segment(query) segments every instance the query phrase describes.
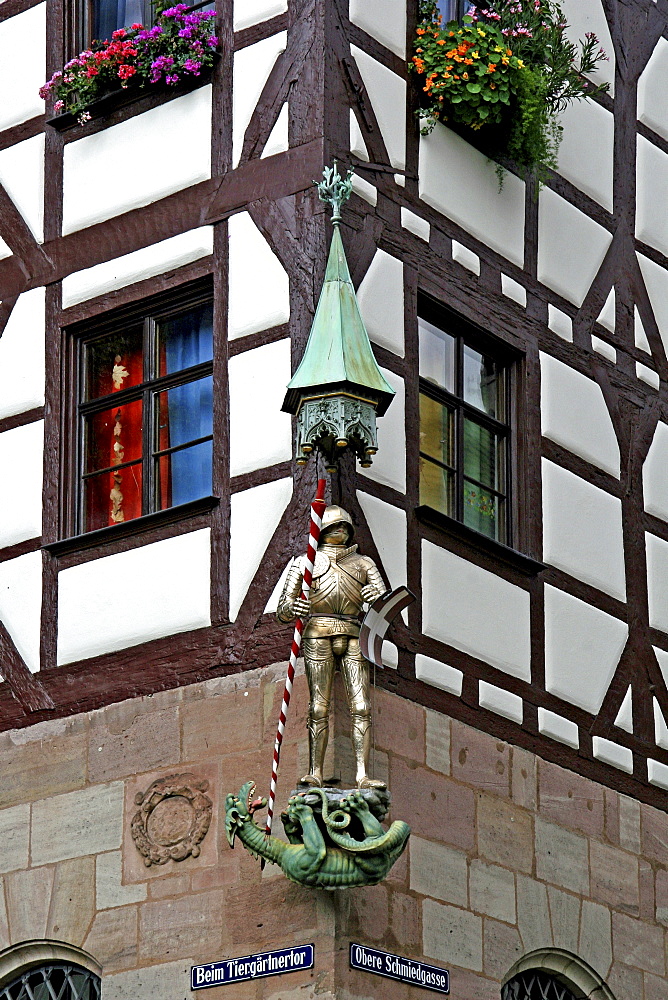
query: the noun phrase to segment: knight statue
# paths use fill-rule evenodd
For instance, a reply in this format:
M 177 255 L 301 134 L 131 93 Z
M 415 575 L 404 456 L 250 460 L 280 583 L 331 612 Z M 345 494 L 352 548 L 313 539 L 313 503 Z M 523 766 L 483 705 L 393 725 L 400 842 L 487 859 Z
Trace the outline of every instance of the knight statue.
M 354 529 L 350 515 L 340 506 L 330 505 L 324 513 L 309 599 L 301 599 L 304 559 L 295 559 L 290 566 L 277 611 L 278 620 L 288 623 L 298 617 L 307 619 L 303 634 L 302 646 L 310 697 L 308 723 L 309 749 L 309 771 L 301 780 L 303 784 L 320 787 L 329 732 L 329 715 L 334 672 L 338 665 L 341 671 L 351 718 L 351 732 L 356 765 L 356 784 L 359 789 L 385 789 L 385 783 L 368 775 L 371 741 L 370 663 L 361 654 L 359 642 L 360 625 L 359 616 L 364 603 L 371 603 L 387 589 L 373 560 L 359 554 L 353 541 Z

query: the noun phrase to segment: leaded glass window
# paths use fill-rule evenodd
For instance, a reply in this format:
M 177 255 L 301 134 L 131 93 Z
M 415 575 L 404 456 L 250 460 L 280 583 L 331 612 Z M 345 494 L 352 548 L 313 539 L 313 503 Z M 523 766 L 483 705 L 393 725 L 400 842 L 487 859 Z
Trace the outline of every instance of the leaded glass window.
M 501 994 L 501 1000 L 577 1000 L 576 996 L 569 987 L 560 982 L 551 974 L 536 970 L 530 970 L 513 977 L 503 988 Z
M 509 371 L 508 356 L 456 320 L 436 323 L 421 316 L 419 320 L 420 419 L 420 503 L 462 522 L 469 527 L 505 544 L 510 542 L 510 514 L 509 491 L 510 443 Z
M 100 979 L 93 973 L 80 967 L 64 963 L 54 963 L 33 968 L 26 971 L 0 990 L 0 1000 L 100 1000 Z

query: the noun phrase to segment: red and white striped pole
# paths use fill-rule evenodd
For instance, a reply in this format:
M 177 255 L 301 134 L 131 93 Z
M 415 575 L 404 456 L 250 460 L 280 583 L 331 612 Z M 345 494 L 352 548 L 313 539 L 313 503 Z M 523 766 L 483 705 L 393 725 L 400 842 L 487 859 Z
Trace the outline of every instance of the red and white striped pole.
M 286 681 L 274 748 L 272 773 L 265 835 L 269 835 L 272 827 L 277 781 L 277 774 L 287 714 L 293 686 L 296 662 L 300 652 L 304 622 L 303 618 L 297 618 L 294 631 Z M 322 518 L 326 506 L 324 498 L 326 480 L 319 478 L 315 498 L 311 505 L 311 519 L 301 595 L 301 599 L 308 599 L 321 528 Z

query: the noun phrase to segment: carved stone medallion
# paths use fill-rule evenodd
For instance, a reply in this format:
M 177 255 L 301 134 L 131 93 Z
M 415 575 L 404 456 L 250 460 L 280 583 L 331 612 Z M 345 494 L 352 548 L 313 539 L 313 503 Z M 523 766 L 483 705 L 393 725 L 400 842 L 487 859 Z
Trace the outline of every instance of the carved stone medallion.
M 169 860 L 180 861 L 190 856 L 197 857 L 201 851 L 199 845 L 208 831 L 212 814 L 212 801 L 205 793 L 209 786 L 208 780 L 199 780 L 191 773 L 166 776 L 153 782 L 145 792 L 136 794 L 135 803 L 140 807 L 133 817 L 131 823 L 131 834 L 136 847 L 143 857 L 146 866 L 166 864 Z

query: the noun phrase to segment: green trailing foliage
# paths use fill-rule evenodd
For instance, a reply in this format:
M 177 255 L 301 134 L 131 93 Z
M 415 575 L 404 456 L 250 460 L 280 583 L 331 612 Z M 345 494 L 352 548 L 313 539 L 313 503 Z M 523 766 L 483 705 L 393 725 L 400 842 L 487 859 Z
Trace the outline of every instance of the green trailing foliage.
M 494 151 L 512 158 L 520 167 L 535 171 L 540 182 L 556 166 L 562 134 L 560 116 L 570 102 L 606 93 L 608 84 L 594 85 L 588 77 L 607 56 L 592 32 L 576 44 L 567 37 L 568 25 L 558 0 L 492 0 L 485 6 L 473 6 L 461 22 L 453 21 L 443 25 L 435 0 L 420 0 L 420 16 L 410 68 L 420 76 L 425 98 L 418 112 L 422 134 L 428 134 L 439 121 L 478 130 L 495 126 Z

